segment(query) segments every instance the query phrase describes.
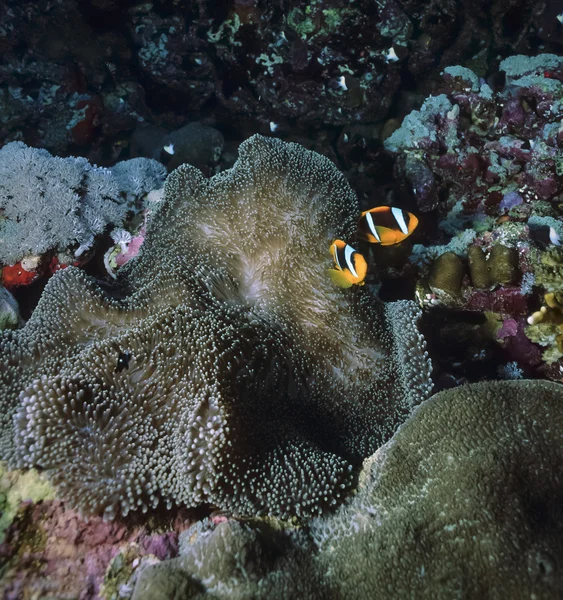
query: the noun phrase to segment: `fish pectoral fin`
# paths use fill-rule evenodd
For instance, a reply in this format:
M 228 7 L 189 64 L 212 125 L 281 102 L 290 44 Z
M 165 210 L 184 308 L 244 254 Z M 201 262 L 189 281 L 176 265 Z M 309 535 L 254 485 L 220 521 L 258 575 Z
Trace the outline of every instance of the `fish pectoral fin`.
M 349 281 L 349 280 L 343 272 L 335 269 L 329 269 L 329 274 L 332 282 L 339 287 L 343 288 L 347 288 L 352 287 L 353 283 Z

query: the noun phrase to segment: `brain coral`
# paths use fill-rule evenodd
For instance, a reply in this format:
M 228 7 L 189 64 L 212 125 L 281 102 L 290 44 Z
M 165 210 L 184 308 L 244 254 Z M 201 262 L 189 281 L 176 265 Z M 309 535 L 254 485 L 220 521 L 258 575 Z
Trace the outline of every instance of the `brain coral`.
M 188 164 L 174 171 L 166 182 L 164 200 L 153 216 L 139 257 L 124 267 L 114 288 L 99 284 L 75 268 L 64 269 L 50 280 L 34 314 L 22 330 L 4 333 L 0 340 L 1 454 L 15 465 L 35 465 L 44 468 L 63 493 L 86 512 L 109 516 L 158 505 L 211 503 L 239 514 L 273 513 L 282 516 L 313 514 L 339 501 L 352 482 L 352 467 L 388 439 L 417 403 L 430 393 L 430 367 L 423 339 L 416 329 L 418 309 L 409 301 L 382 306 L 366 290 L 344 291 L 334 287 L 327 276 L 328 247 L 334 236 L 354 241 L 357 199 L 330 160 L 294 144 L 256 136 L 242 144 L 234 168 L 208 179 Z
M 307 530 L 270 527 L 267 523 L 239 523 L 232 519 L 217 524 L 197 523 L 180 536 L 180 558 L 150 567 L 139 575 L 132 600 L 158 600 L 173 597 L 168 573 L 180 574 L 198 590 L 181 597 L 250 598 L 274 600 L 286 598 L 339 599 L 393 598 L 466 599 L 498 598 L 546 600 L 563 597 L 563 503 L 563 385 L 535 380 L 480 383 L 441 392 L 417 408 L 389 441 L 364 463 L 357 494 L 334 513 L 314 519 Z

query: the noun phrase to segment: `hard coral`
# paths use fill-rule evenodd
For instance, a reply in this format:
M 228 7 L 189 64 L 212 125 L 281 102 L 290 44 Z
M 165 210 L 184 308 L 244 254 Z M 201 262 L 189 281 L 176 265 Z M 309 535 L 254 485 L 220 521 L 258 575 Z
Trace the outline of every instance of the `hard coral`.
M 3 407 L 0 450 L 12 463 L 42 466 L 64 493 L 86 512 L 108 516 L 158 505 L 211 503 L 239 514 L 271 513 L 285 516 L 313 514 L 339 501 L 352 482 L 351 467 L 386 440 L 430 390 L 430 367 L 423 339 L 415 327 L 419 312 L 414 303 L 402 302 L 382 307 L 364 289 L 349 294 L 333 286 L 325 271 L 330 264 L 327 247 L 335 236 L 353 241 L 358 210 L 355 195 L 330 161 L 297 145 L 255 136 L 241 145 L 235 167 L 208 180 L 195 168 L 184 164 L 167 179 L 164 200 L 150 222 L 140 254 L 118 273 L 119 288 L 109 295 L 78 270 L 70 267 L 53 276 L 26 328 L 0 337 L 0 403 Z
M 563 250 L 560 246 L 555 246 L 544 252 L 536 252 L 533 256 L 534 262 L 535 284 L 542 289 L 543 305 L 528 317 L 528 326 L 525 330 L 526 335 L 531 341 L 546 349 L 542 353 L 542 357 L 547 365 L 552 366 L 546 373 L 549 378 L 560 380 L 563 370 Z
M 558 595 L 563 588 L 560 566 L 563 556 L 561 537 L 561 506 L 552 499 L 561 497 L 563 481 L 557 474 L 563 465 L 562 441 L 563 437 L 562 385 L 541 381 L 486 382 L 441 392 L 419 407 L 388 444 L 365 462 L 358 494 L 333 517 L 317 521 L 312 529 L 326 568 L 331 568 L 328 582 L 339 586 L 346 598 L 384 597 L 385 590 L 392 589 L 394 597 L 451 598 L 482 598 L 484 589 L 492 596 L 516 598 L 551 598 Z
M 496 216 L 511 208 L 527 218 L 542 208 L 548 216 L 557 217 L 559 213 L 557 202 L 561 192 L 560 176 L 561 170 L 560 148 L 563 138 L 559 130 L 563 107 L 563 60 L 555 55 L 542 54 L 535 57 L 513 56 L 501 62 L 500 69 L 506 73 L 506 84 L 497 93 L 468 68 L 450 66 L 444 70 L 444 93 L 426 98 L 420 110 L 411 112 L 404 120 L 402 126 L 384 142 L 390 152 L 406 154 L 397 163 L 397 176 L 410 184 L 410 191 L 423 212 L 439 207 L 442 214 L 453 213 L 456 206 L 462 206 L 466 221 L 458 231 L 484 215 Z M 438 191 L 444 191 L 444 200 L 438 201 Z M 416 169 L 408 166 L 415 162 L 420 163 Z M 546 203 L 535 203 L 539 198 Z
M 412 260 L 418 267 L 417 293 L 422 304 L 446 304 L 473 311 L 493 311 L 517 320 L 534 311 L 534 286 L 543 285 L 546 292 L 560 290 L 561 263 L 554 245 L 560 244 L 562 207 L 561 118 L 563 114 L 563 59 L 550 53 L 533 57 L 518 55 L 503 60 L 499 66 L 502 76 L 490 78 L 488 83 L 465 66 L 444 68 L 442 94 L 427 98 L 420 109 L 412 112 L 384 143 L 386 149 L 397 155 L 395 174 L 404 187 L 402 192 L 413 198 L 421 212 L 435 210 L 440 238 L 432 240 L 432 246 L 415 245 Z M 556 340 L 551 327 L 543 324 L 534 332 L 534 340 L 551 347 Z M 527 364 L 534 374 L 539 375 L 536 364 Z M 549 354 L 550 363 L 556 359 L 558 352 Z M 468 257 L 468 278 L 464 260 Z M 540 252 L 550 245 L 552 250 Z
M 189 599 L 205 597 L 230 598 L 292 598 L 337 600 L 329 587 L 324 584 L 312 559 L 311 547 L 303 533 L 298 531 L 281 531 L 267 523 L 247 523 L 224 519 L 218 523 L 211 520 L 205 520 L 190 527 L 180 536 L 180 558 L 157 563 L 141 569 L 134 587 L 133 600 L 163 600 L 171 598 L 182 598 Z
M 23 320 L 20 314 L 19 307 L 17 302 L 8 289 L 0 285 L 0 331 L 7 329 L 14 329 L 22 325 L 23 325 Z
M 548 349 L 543 354 L 543 358 L 547 364 L 551 364 L 563 358 L 563 292 L 555 293 L 551 292 L 544 295 L 545 305 L 541 307 L 539 311 L 534 312 L 528 319 L 529 326 L 525 332 L 528 338 L 532 341 Z

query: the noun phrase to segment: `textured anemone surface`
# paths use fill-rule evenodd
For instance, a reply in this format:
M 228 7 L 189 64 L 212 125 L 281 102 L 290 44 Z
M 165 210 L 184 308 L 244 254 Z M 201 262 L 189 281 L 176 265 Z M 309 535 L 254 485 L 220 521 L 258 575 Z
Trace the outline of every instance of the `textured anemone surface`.
M 364 463 L 357 493 L 332 514 L 313 519 L 305 529 L 284 528 L 262 521 L 241 523 L 232 519 L 217 523 L 205 522 L 194 525 L 180 535 L 180 557 L 146 568 L 137 579 L 132 600 L 164 600 L 172 597 L 193 598 L 342 599 L 391 598 L 467 599 L 498 598 L 547 600 L 563 596 L 562 476 L 563 460 L 563 386 L 554 382 L 524 381 L 479 383 L 441 392 L 417 408 L 391 439 Z M 172 576 L 182 583 L 185 594 L 176 596 Z
M 255 136 L 241 145 L 235 167 L 208 180 L 195 168 L 185 164 L 168 177 L 163 202 L 155 211 L 139 256 L 121 271 L 116 287 L 108 289 L 72 267 L 59 272 L 49 282 L 34 314 L 22 330 L 4 333 L 0 340 L 1 454 L 13 465 L 42 467 L 70 500 L 89 514 L 117 515 L 158 505 L 209 503 L 239 514 L 311 515 L 339 502 L 353 482 L 353 466 L 384 443 L 430 389 L 430 366 L 423 339 L 415 327 L 420 311 L 409 301 L 382 306 L 366 290 L 344 291 L 334 287 L 327 276 L 329 243 L 337 236 L 354 242 L 357 200 L 344 179 L 329 160 L 298 145 Z

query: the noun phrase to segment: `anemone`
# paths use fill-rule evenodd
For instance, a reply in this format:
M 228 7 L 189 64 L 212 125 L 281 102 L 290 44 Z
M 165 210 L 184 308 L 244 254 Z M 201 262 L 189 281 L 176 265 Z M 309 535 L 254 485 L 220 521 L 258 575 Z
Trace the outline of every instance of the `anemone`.
M 328 275 L 330 242 L 336 237 L 354 241 L 358 202 L 342 175 L 329 160 L 298 145 L 255 136 L 242 144 L 234 168 L 208 179 L 190 165 L 181 166 L 166 180 L 164 198 L 150 222 L 141 252 L 121 270 L 114 288 L 103 286 L 73 267 L 59 272 L 51 279 L 30 321 L 22 329 L 0 337 L 0 361 L 5 365 L 0 381 L 0 401 L 4 412 L 0 450 L 13 465 L 42 467 L 62 492 L 86 513 L 110 517 L 156 506 L 212 504 L 240 515 L 272 514 L 284 517 L 313 515 L 340 502 L 354 481 L 353 468 L 389 438 L 397 426 L 430 391 L 430 366 L 423 339 L 415 326 L 420 312 L 413 303 L 403 302 L 383 306 L 366 290 L 343 291 L 333 286 Z

